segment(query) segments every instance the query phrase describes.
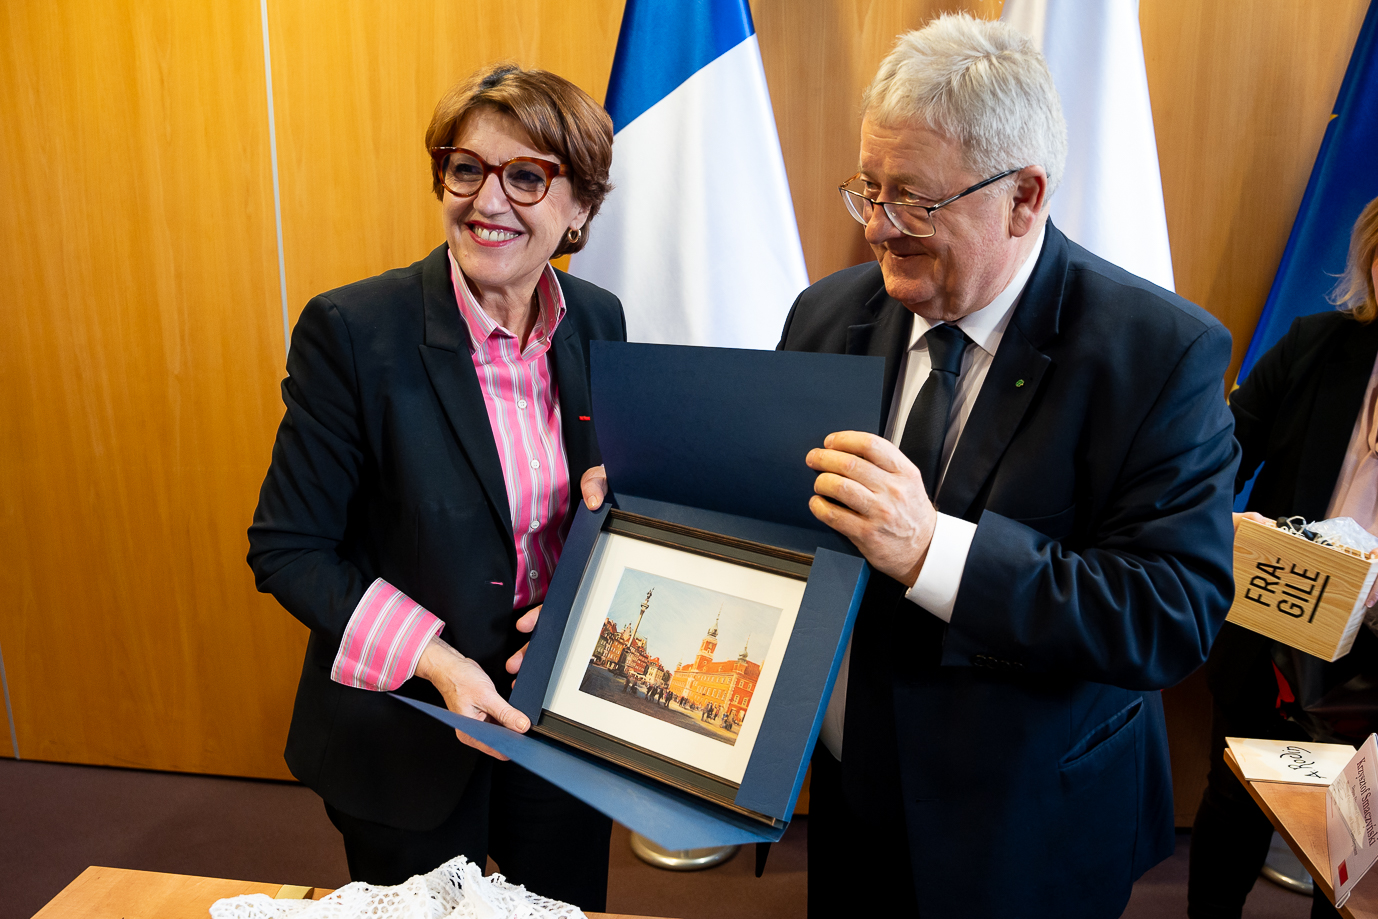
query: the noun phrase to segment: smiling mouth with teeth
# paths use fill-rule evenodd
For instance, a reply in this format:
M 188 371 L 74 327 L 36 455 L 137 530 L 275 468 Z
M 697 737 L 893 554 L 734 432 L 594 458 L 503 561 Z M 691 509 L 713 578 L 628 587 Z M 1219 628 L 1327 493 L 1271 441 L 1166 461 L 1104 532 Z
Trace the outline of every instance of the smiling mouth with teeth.
M 479 238 L 485 241 L 499 242 L 513 239 L 521 234 L 517 232 L 493 229 L 471 225 L 470 226 L 471 231 Z

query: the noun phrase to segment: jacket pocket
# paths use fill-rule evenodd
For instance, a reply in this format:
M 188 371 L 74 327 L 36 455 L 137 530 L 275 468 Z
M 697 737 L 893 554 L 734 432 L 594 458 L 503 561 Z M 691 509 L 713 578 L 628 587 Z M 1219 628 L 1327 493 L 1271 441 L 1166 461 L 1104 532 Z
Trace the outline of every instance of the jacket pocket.
M 1069 790 L 1091 781 L 1126 752 L 1137 745 L 1142 732 L 1143 699 L 1135 699 L 1132 703 L 1094 728 L 1081 738 L 1059 761 L 1058 767 L 1063 786 Z
M 1014 521 L 1029 527 L 1053 539 L 1060 539 L 1070 535 L 1075 521 L 1077 507 L 1075 503 L 1060 511 L 1052 514 L 1033 517 L 1009 517 Z

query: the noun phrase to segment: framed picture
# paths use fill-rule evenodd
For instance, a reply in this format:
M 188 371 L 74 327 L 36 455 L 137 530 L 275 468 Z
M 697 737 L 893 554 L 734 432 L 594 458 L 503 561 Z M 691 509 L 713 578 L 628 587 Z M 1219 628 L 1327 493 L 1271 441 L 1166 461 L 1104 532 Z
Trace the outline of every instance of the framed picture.
M 583 573 L 546 692 L 536 731 L 766 822 L 780 821 L 739 807 L 734 802 L 771 699 L 814 557 L 615 510 L 608 514 Z

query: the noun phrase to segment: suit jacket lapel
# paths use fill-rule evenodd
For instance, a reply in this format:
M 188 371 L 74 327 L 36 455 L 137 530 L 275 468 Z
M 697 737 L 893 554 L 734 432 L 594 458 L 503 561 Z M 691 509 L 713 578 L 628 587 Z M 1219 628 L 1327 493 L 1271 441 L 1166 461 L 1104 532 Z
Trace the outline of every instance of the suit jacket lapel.
M 1378 351 L 1378 324 L 1370 324 L 1351 331 L 1323 363 L 1298 471 L 1298 479 L 1294 504 L 1296 511 L 1310 519 L 1318 519 L 1325 515 L 1346 454 L 1356 419 L 1363 406 L 1363 399 Z
M 555 332 L 550 351 L 558 390 L 558 398 L 561 415 L 561 426 L 569 467 L 572 503 L 580 501 L 579 480 L 585 470 L 599 462 L 591 420 L 592 412 L 587 370 L 582 349 L 568 312 Z M 575 307 L 567 298 L 567 307 L 572 311 Z
M 500 460 L 482 392 L 469 350 L 468 331 L 460 315 L 454 295 L 446 246 L 442 245 L 425 258 L 422 271 L 425 325 L 424 344 L 419 346 L 422 360 L 434 389 L 459 443 L 495 512 L 506 527 L 508 538 L 512 538 L 511 514 Z
M 1038 392 L 1040 381 L 1052 360 L 1039 349 L 1057 333 L 1068 259 L 1067 239 L 1048 222 L 1043 249 L 1004 334 L 952 457 L 935 503 L 943 513 L 968 520 L 978 516 L 981 508 L 972 506 L 982 488 L 1003 455 Z
M 885 357 L 885 365 L 882 409 L 880 417 L 881 430 L 873 433 L 884 435 L 900 370 L 912 331 L 912 314 L 901 304 L 886 293 L 883 284 L 865 305 L 875 318 L 871 322 L 849 326 L 845 353 Z

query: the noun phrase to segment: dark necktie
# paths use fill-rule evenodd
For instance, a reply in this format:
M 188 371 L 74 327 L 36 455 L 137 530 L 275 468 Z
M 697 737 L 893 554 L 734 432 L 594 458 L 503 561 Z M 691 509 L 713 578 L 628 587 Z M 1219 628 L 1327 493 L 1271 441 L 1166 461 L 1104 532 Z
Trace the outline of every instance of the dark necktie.
M 951 409 L 964 351 L 970 339 L 954 325 L 942 324 L 930 329 L 924 336 L 931 362 L 931 369 L 910 411 L 899 447 L 920 471 L 930 498 L 936 495 L 944 442 L 946 437 Z

